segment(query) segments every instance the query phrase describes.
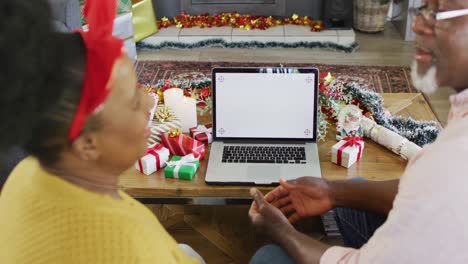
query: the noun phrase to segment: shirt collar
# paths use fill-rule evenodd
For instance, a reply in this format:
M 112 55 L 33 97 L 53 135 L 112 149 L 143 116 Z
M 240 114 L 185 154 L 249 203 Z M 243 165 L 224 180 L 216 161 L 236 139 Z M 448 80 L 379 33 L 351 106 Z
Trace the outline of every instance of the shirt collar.
M 468 88 L 457 94 L 450 96 L 449 100 L 451 104 L 451 109 L 449 115 L 449 122 L 451 121 L 460 119 L 464 117 L 468 114 Z

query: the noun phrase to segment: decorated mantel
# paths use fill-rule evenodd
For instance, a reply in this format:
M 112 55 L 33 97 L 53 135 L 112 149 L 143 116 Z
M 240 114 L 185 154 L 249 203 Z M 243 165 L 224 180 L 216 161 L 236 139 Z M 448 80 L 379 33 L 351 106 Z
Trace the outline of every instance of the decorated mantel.
M 353 52 L 358 48 L 352 28 L 344 29 L 327 29 L 322 21 L 311 17 L 298 14 L 283 18 L 277 18 L 270 15 L 262 16 L 233 12 L 197 15 L 183 13 L 172 18 L 164 17 L 160 18 L 157 23 L 160 31 L 138 43 L 138 47 L 142 49 L 158 50 L 163 48 L 184 49 L 207 47 L 242 48 L 322 48 L 346 52 Z
M 365 153 L 365 140 L 371 140 L 387 148 L 402 158 L 408 160 L 415 156 L 423 146 L 434 141 L 440 131 L 440 127 L 437 123 L 430 121 L 420 121 L 393 115 L 383 107 L 383 100 L 378 94 L 369 90 L 365 80 L 358 78 L 334 76 L 330 72 L 325 72 L 320 75 L 319 94 L 318 133 L 319 144 L 326 139 L 328 133 L 335 133 L 336 144 L 331 147 L 331 156 L 329 161 L 345 168 L 349 168 L 358 162 Z M 174 81 L 170 79 L 161 80 L 151 87 L 141 86 L 140 88 L 153 96 L 156 103 L 150 122 L 152 134 L 148 141 L 149 147 L 147 152 L 134 166 L 147 176 L 165 167 L 165 177 L 186 180 L 192 180 L 198 168 L 197 161 L 204 159 L 207 145 L 213 141 L 211 121 L 211 80 L 198 73 L 187 73 L 182 80 Z M 197 116 L 202 117 L 198 121 Z

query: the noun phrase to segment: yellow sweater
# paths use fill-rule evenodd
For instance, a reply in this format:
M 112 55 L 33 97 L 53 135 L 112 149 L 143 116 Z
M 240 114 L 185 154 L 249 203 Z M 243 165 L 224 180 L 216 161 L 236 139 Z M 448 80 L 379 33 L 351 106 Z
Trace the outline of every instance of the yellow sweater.
M 199 263 L 180 250 L 175 240 L 168 234 L 149 209 L 121 191 L 122 200 L 113 199 L 109 196 L 89 192 L 48 173 L 41 168 L 37 160 L 30 157 L 21 162 L 10 176 L 0 196 L 0 264 L 64 263 L 68 264 L 81 263 L 91 264 L 98 263 L 121 264 L 136 263 L 152 264 Z

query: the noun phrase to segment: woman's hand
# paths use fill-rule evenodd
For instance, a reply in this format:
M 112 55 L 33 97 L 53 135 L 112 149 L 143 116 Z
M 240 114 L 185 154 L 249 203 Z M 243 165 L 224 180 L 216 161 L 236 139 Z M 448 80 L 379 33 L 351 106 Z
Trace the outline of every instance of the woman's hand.
M 294 230 L 294 228 L 289 222 L 287 218 L 282 214 L 280 210 L 269 203 L 265 201 L 263 194 L 256 188 L 251 188 L 250 193 L 254 199 L 254 200 L 249 211 L 249 214 L 251 221 L 257 230 L 257 231 L 266 235 L 270 237 L 275 243 L 280 243 L 281 237 L 285 234 L 291 230 Z

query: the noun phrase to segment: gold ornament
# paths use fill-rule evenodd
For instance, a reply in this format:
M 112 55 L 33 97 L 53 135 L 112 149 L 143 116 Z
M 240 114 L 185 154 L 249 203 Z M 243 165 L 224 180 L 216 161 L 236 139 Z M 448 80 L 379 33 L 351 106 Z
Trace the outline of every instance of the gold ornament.
M 165 107 L 159 107 L 156 112 L 155 111 L 154 117 L 157 121 L 161 123 L 170 121 L 173 119 L 173 115 L 170 112 L 168 108 L 169 107 L 163 106 Z
M 162 89 L 160 87 L 157 91 L 158 99 L 159 97 L 158 104 L 163 104 L 164 102 L 164 94 Z

